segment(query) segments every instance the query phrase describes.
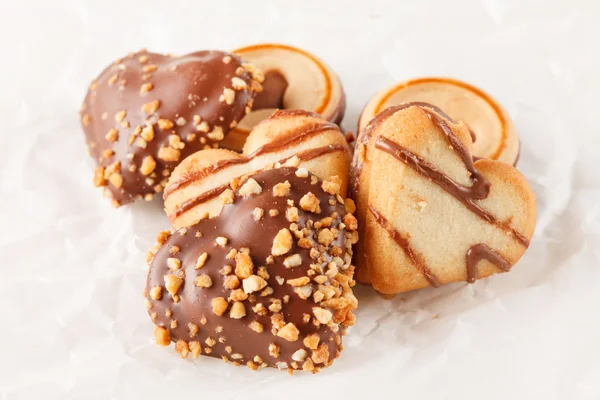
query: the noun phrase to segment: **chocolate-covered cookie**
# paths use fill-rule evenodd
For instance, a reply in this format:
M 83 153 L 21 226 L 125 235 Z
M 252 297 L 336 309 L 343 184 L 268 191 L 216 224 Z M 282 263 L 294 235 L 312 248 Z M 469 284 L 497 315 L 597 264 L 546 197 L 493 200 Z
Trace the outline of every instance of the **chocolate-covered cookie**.
M 354 323 L 353 311 L 357 303 L 351 289 L 353 285 L 352 246 L 358 240 L 356 220 L 337 193 L 339 183 L 320 180 L 303 169 L 282 167 L 261 172 L 243 180 L 239 189 L 227 191 L 222 200 L 225 205 L 220 215 L 174 233 L 164 232 L 158 236 L 158 250 L 149 254 L 150 266 L 145 294 L 150 315 L 156 325 L 155 338 L 158 344 L 165 345 L 175 342 L 175 349 L 182 357 L 204 355 L 216 357 L 255 369 L 264 366 L 293 370 L 301 369 L 315 372 L 332 363 L 342 349 L 341 340 L 346 328 Z
M 182 159 L 198 150 L 217 146 L 224 138 L 251 109 L 255 93 L 261 90 L 262 73 L 251 66 L 243 63 L 238 56 L 220 51 L 201 51 L 178 57 L 141 51 L 118 60 L 105 69 L 90 86 L 81 110 L 81 121 L 90 153 L 97 163 L 94 178 L 94 185 L 107 188 L 115 206 L 130 203 L 139 198 L 151 199 L 154 193 L 162 191 L 172 170 Z

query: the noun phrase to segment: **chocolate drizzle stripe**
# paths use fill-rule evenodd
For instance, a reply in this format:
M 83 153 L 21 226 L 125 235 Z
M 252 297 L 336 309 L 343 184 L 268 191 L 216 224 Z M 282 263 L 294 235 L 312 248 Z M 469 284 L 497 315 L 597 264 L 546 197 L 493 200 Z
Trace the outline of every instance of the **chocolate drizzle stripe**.
M 529 247 L 529 240 L 524 236 L 505 223 L 496 219 L 493 215 L 479 206 L 475 201 L 484 190 L 478 187 L 477 184 L 487 186 L 486 193 L 489 193 L 489 182 L 477 171 L 476 171 L 480 180 L 475 182 L 472 187 L 466 187 L 458 184 L 446 175 L 439 171 L 415 154 L 411 152 L 394 142 L 384 137 L 379 137 L 376 141 L 375 147 L 380 150 L 384 151 L 403 163 L 418 173 L 436 184 L 448 193 L 464 204 L 468 209 L 487 222 L 495 225 L 501 229 L 508 232 L 521 244 L 525 247 Z
M 485 244 L 481 243 L 472 246 L 467 252 L 466 258 L 467 272 L 467 280 L 470 284 L 477 280 L 478 274 L 477 266 L 480 260 L 487 260 L 504 272 L 509 272 L 511 265 L 505 258 Z
M 336 125 L 329 123 L 316 123 L 312 122 L 291 130 L 287 135 L 263 146 L 259 148 L 249 155 L 242 158 L 222 160 L 208 167 L 183 176 L 165 189 L 163 199 L 167 198 L 174 192 L 185 187 L 198 180 L 203 179 L 209 175 L 224 169 L 232 165 L 244 164 L 261 155 L 279 150 L 295 143 L 303 139 L 308 139 L 324 131 L 332 129 L 339 130 Z
M 176 218 L 193 208 L 201 204 L 209 201 L 217 197 L 229 187 L 228 183 L 204 192 L 198 196 L 187 200 L 177 207 L 173 213 L 172 216 Z M 301 161 L 306 161 L 314 159 L 327 154 L 346 150 L 346 146 L 339 144 L 334 145 L 329 145 L 317 148 L 309 149 L 299 153 L 295 154 Z M 291 156 L 279 161 L 279 163 L 283 163 L 294 156 Z M 253 175 L 261 171 L 259 170 L 252 174 Z
M 428 267 L 422 256 L 414 251 L 411 246 L 408 239 L 406 238 L 399 232 L 392 227 L 388 220 L 373 207 L 369 204 L 369 210 L 377 223 L 385 229 L 391 239 L 395 241 L 398 246 L 403 250 L 407 257 L 409 257 L 414 266 L 417 268 L 432 287 L 439 287 L 441 283 L 438 278 L 434 275 Z

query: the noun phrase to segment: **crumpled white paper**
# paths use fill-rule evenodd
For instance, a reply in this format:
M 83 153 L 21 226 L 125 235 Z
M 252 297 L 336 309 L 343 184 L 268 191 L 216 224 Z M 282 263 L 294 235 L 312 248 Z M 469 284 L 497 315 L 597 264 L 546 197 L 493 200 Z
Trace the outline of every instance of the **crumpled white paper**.
M 0 76 L 2 133 L 0 137 L 0 260 L 0 399 L 68 399 L 263 398 L 378 398 L 442 399 L 600 399 L 600 178 L 597 119 L 599 10 L 597 1 L 527 1 L 513 0 L 381 2 L 315 1 L 294 2 L 254 1 L 117 1 L 43 0 L 1 3 L 0 39 L 3 56 Z M 356 287 L 360 303 L 355 326 L 344 339 L 345 350 L 332 367 L 317 375 L 287 374 L 268 369 L 257 373 L 212 359 L 182 360 L 172 350 L 156 346 L 141 295 L 146 271 L 144 257 L 158 231 L 169 227 L 159 202 L 141 203 L 115 211 L 92 185 L 93 162 L 87 155 L 77 113 L 87 85 L 112 59 L 139 48 L 180 53 L 209 48 L 227 49 L 262 41 L 287 42 L 318 54 L 339 73 L 347 93 L 348 109 L 343 125 L 353 130 L 362 107 L 373 93 L 399 80 L 428 75 L 452 76 L 480 86 L 498 98 L 513 116 L 523 144 L 519 167 L 530 180 L 538 197 L 538 228 L 529 250 L 513 271 L 472 285 L 460 284 L 404 294 L 388 302 L 366 287 Z

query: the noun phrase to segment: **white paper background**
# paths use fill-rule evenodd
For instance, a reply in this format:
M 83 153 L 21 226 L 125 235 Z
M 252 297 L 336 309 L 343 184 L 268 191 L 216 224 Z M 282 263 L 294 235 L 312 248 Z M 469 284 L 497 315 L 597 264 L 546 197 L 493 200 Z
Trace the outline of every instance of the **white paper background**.
M 316 395 L 339 398 L 372 398 L 379 397 L 421 399 L 600 399 L 600 131 L 598 123 L 600 4 L 596 1 L 501 0 L 379 1 L 256 1 L 45 0 L 35 1 L 0 0 L 0 46 L 2 61 L 0 68 L 0 222 L 0 399 L 164 399 L 176 395 L 185 398 L 310 398 Z M 180 53 L 209 48 L 229 49 L 260 41 L 288 42 L 317 53 L 340 74 L 349 101 L 344 126 L 353 130 L 360 110 L 374 92 L 399 80 L 426 75 L 444 75 L 463 79 L 485 88 L 503 102 L 515 120 L 523 145 L 519 168 L 529 177 L 539 198 L 539 224 L 531 248 L 513 272 L 471 285 L 460 284 L 407 294 L 387 302 L 365 287 L 357 289 L 360 303 L 356 325 L 345 339 L 345 351 L 333 367 L 315 376 L 266 370 L 256 373 L 207 358 L 182 361 L 173 352 L 152 344 L 152 327 L 141 297 L 145 276 L 144 254 L 152 245 L 156 232 L 169 226 L 158 202 L 114 210 L 91 184 L 93 161 L 87 156 L 76 113 L 88 84 L 109 61 L 140 48 Z

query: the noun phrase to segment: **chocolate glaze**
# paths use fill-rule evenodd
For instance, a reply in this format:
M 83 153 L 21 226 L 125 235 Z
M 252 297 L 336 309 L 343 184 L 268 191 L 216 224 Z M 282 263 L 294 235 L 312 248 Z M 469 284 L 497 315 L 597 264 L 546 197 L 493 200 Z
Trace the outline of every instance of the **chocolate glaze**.
M 414 251 L 411 246 L 408 238 L 404 237 L 401 233 L 394 229 L 387 219 L 373 207 L 369 205 L 369 210 L 376 222 L 386 230 L 391 239 L 395 241 L 398 246 L 403 250 L 406 255 L 411 261 L 414 266 L 420 271 L 423 276 L 432 287 L 439 287 L 441 284 L 439 280 L 428 267 L 422 255 Z
M 193 198 L 191 198 L 181 203 L 169 217 L 172 218 L 176 218 L 188 211 L 199 205 L 207 202 L 217 197 L 226 190 L 229 185 L 225 184 L 209 190 Z M 330 145 L 306 150 L 295 154 L 301 161 L 306 161 L 317 158 L 323 155 L 341 151 L 347 151 L 347 147 L 340 144 Z M 288 157 L 277 162 L 282 164 L 292 157 Z M 246 162 L 245 158 L 240 160 Z M 241 161 L 238 159 L 234 161 Z M 215 172 L 214 170 L 210 172 Z
M 265 79 L 262 85 L 263 89 L 262 92 L 258 93 L 254 101 L 254 105 L 253 109 L 255 110 L 271 108 L 284 108 L 283 99 L 288 86 L 288 83 L 285 77 L 280 71 L 274 70 L 265 71 Z
M 293 129 L 285 135 L 277 138 L 273 141 L 266 144 L 257 149 L 249 155 L 242 158 L 235 158 L 219 161 L 212 165 L 203 169 L 184 175 L 178 180 L 168 185 L 163 195 L 164 200 L 169 197 L 172 193 L 185 187 L 198 180 L 204 179 L 207 176 L 233 165 L 248 163 L 253 159 L 264 154 L 280 151 L 302 140 L 306 140 L 323 132 L 329 130 L 339 130 L 339 128 L 333 123 L 310 122 Z M 300 115 L 305 116 L 313 116 L 322 118 L 316 114 L 295 110 L 285 111 L 277 111 L 265 121 L 283 117 Z
M 128 56 L 107 67 L 91 85 L 84 101 L 81 113 L 83 128 L 91 154 L 99 166 L 106 167 L 117 161 L 121 164 L 120 173 L 123 179 L 122 187 L 118 188 L 109 183 L 108 187 L 114 200 L 122 204 L 129 203 L 142 196 L 156 193 L 156 185 L 163 183 L 175 166 L 188 155 L 218 141 L 209 137 L 207 133 L 219 126 L 226 135 L 232 123 L 240 121 L 245 114 L 246 105 L 250 105 L 255 94 L 250 88 L 252 80 L 250 73 L 243 69 L 237 70 L 243 65 L 239 56 L 219 51 L 202 51 L 179 57 L 175 57 L 142 51 Z M 185 146 L 176 160 L 165 161 L 158 157 L 159 148 L 169 146 L 169 137 L 172 133 L 178 135 Z M 148 121 L 153 121 L 154 139 L 147 142 L 145 149 L 129 142 L 130 137 L 138 129 L 146 127 Z M 246 89 L 235 90 L 235 98 L 231 106 L 220 100 L 225 88 L 232 88 L 232 80 L 236 76 L 248 85 Z M 139 171 L 145 156 L 152 156 L 157 164 L 151 176 L 144 175 Z M 143 112 L 142 106 L 156 100 L 161 101 L 155 112 Z M 195 115 L 208 124 L 208 132 L 199 131 L 194 121 Z M 118 140 L 110 142 L 104 137 L 110 129 L 118 130 Z M 162 130 L 156 122 L 159 118 L 169 120 L 174 126 Z M 122 121 L 117 121 L 117 112 L 126 111 Z M 109 149 L 115 152 L 109 159 L 102 154 Z M 227 64 L 223 60 L 225 56 L 232 58 Z M 187 136 L 193 133 L 196 137 L 192 140 Z M 135 171 L 129 169 L 133 164 Z
M 343 321 L 337 334 L 325 325 L 317 327 L 311 322 L 303 323 L 303 314 L 312 314 L 312 309 L 317 306 L 312 297 L 302 301 L 289 284 L 280 285 L 275 277 L 290 279 L 306 276 L 310 264 L 315 262 L 309 255 L 309 251 L 298 246 L 295 240 L 290 251 L 286 255 L 276 257 L 271 265 L 264 261 L 270 256 L 274 238 L 281 229 L 289 228 L 290 224 L 285 215 L 289 198 L 297 206 L 302 196 L 311 191 L 320 201 L 321 213 L 315 214 L 306 212 L 299 208 L 299 218 L 297 223 L 301 229 L 310 221 L 334 215 L 333 226 L 337 226 L 345 214 L 344 205 L 335 202 L 333 206 L 329 204 L 329 199 L 336 199 L 322 190 L 320 182 L 313 185 L 310 178 L 298 178 L 294 168 L 279 168 L 261 172 L 253 176 L 263 189 L 260 194 L 243 197 L 236 193 L 235 203 L 226 205 L 218 218 L 204 220 L 182 232 L 176 232 L 159 248 L 150 264 L 146 289 L 147 294 L 154 286 L 164 286 L 163 276 L 168 274 L 167 257 L 179 257 L 186 278 L 178 294 L 181 300 L 176 304 L 164 289 L 161 300 L 153 300 L 147 297 L 152 306 L 148 313 L 156 313 L 155 324 L 169 330 L 172 340 L 199 341 L 203 349 L 207 347 L 205 340 L 210 337 L 217 341 L 209 355 L 215 357 L 230 356 L 236 352 L 243 356 L 235 361 L 244 364 L 258 355 L 271 367 L 281 361 L 291 365 L 293 353 L 300 349 L 306 349 L 310 358 L 311 351 L 303 346 L 303 338 L 312 333 L 317 333 L 328 348 L 330 362 L 337 356 L 341 348 L 336 342 L 335 337 L 344 331 Z M 286 295 L 290 296 L 288 304 L 283 304 L 282 313 L 286 323 L 292 322 L 301 331 L 298 340 L 291 342 L 271 334 L 271 311 L 265 316 L 255 315 L 249 300 L 243 301 L 247 315 L 237 320 L 229 317 L 228 312 L 221 316 L 214 315 L 210 301 L 217 297 L 228 298 L 231 291 L 223 287 L 224 278 L 219 271 L 226 265 L 231 265 L 235 270 L 235 261 L 225 258 L 231 249 L 248 248 L 254 264 L 254 274 L 259 266 L 266 266 L 269 275 L 268 284 L 274 291 L 271 295 L 263 297 L 256 293 L 256 300 L 268 308 L 272 299 L 281 299 Z M 290 195 L 285 197 L 273 197 L 272 186 L 287 180 L 291 185 Z M 286 268 L 283 264 L 285 257 L 298 253 L 303 261 L 301 266 Z M 194 285 L 195 277 L 206 273 L 212 280 L 211 288 L 199 288 Z M 341 229 L 332 244 L 345 250 L 346 231 Z M 268 348 L 271 343 L 281 346 L 280 356 L 276 359 L 270 355 Z M 208 255 L 205 265 L 199 269 L 195 269 L 197 257 L 205 251 Z M 264 327 L 263 333 L 255 333 L 248 325 L 253 321 L 259 321 Z M 328 251 L 324 251 L 319 262 L 323 267 L 334 258 Z M 252 212 L 257 207 L 264 208 L 264 215 L 259 221 L 255 221 Z M 200 328 L 197 336 L 191 337 L 187 323 L 197 324 Z M 228 238 L 227 244 L 223 247 L 216 244 L 215 239 L 220 236 Z M 268 216 L 271 208 L 280 212 L 276 217 Z M 170 251 L 175 245 L 181 250 L 173 256 Z M 324 285 L 338 285 L 337 281 L 330 280 Z M 171 319 L 165 316 L 167 309 L 172 311 Z M 177 320 L 177 327 L 171 328 L 171 320 Z M 218 341 L 221 336 L 226 338 L 225 344 Z M 226 346 L 233 347 L 230 355 L 226 350 Z M 197 231 L 203 233 L 199 239 L 196 235 Z M 207 320 L 205 324 L 200 323 L 204 316 Z M 317 285 L 312 281 L 311 285 L 315 290 Z M 215 331 L 222 326 L 221 334 Z M 311 235 L 309 241 L 316 243 Z
M 467 272 L 467 281 L 470 283 L 476 282 L 478 276 L 477 265 L 481 260 L 487 260 L 495 265 L 504 272 L 508 272 L 511 266 L 509 262 L 498 253 L 485 244 L 481 243 L 472 246 L 467 252 L 466 258 Z

